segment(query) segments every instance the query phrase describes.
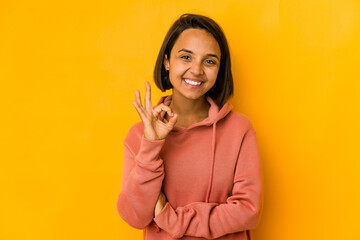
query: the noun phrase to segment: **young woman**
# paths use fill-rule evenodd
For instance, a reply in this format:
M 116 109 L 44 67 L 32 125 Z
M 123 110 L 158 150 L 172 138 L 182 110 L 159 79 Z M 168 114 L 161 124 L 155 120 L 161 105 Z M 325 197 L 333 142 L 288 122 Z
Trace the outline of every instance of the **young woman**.
M 144 229 L 144 239 L 231 239 L 243 240 L 252 238 L 250 230 L 256 227 L 260 218 L 263 204 L 262 173 L 255 131 L 250 121 L 245 115 L 232 111 L 232 107 L 227 101 L 233 92 L 233 83 L 228 45 L 222 30 L 212 19 L 201 15 L 183 14 L 172 26 L 166 36 L 159 53 L 154 72 L 155 83 L 163 91 L 172 88 L 172 95 L 162 97 L 154 108 L 152 105 L 150 84 L 146 81 L 146 93 L 143 106 L 138 89 L 136 93 L 136 99 L 133 103 L 142 121 L 131 127 L 124 142 L 124 160 L 121 191 L 118 200 L 118 213 L 130 225 L 139 229 Z

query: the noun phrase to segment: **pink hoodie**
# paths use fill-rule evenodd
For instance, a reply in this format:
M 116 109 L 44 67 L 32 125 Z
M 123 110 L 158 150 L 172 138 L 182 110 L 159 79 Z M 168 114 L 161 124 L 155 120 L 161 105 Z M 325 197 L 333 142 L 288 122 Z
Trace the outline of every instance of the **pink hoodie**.
M 248 240 L 252 239 L 251 232 L 258 224 L 261 215 L 263 203 L 263 179 L 255 131 L 247 117 L 241 113 L 233 112 L 230 104 L 226 103 L 220 110 L 211 98 L 207 97 L 210 106 L 208 118 L 187 128 L 175 126 L 166 139 L 152 141 L 144 138 L 142 121 L 136 124 L 129 130 L 124 142 L 124 160 L 121 191 L 119 195 L 117 205 L 120 216 L 130 225 L 139 229 L 144 229 L 144 240 L 158 240 L 179 238 L 184 239 L 227 239 Z M 154 218 L 154 209 L 161 189 L 167 198 L 168 202 L 159 214 Z M 161 98 L 158 104 L 162 102 L 168 106 L 171 101 L 171 96 Z

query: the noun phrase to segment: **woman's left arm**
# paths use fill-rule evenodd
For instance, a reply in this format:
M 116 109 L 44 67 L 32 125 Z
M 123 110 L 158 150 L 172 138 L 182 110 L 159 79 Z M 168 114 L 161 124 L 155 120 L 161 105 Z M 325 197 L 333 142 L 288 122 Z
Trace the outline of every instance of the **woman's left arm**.
M 232 195 L 226 199 L 226 203 L 214 203 L 196 202 L 175 209 L 167 202 L 165 206 L 161 211 L 154 219 L 157 225 L 162 229 L 166 231 L 174 238 L 180 238 L 185 235 L 210 239 L 214 239 L 227 234 L 253 229 L 257 226 L 262 212 L 263 200 L 263 184 L 262 170 L 259 155 L 256 134 L 253 128 L 250 128 L 244 137 L 237 162 L 236 167 Z

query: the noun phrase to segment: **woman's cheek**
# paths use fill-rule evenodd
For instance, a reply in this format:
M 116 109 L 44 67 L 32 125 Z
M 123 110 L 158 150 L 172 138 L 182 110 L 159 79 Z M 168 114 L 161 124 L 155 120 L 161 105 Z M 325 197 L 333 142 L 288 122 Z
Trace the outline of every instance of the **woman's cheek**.
M 189 68 L 187 64 L 177 64 L 174 69 L 173 69 L 176 73 L 181 75 L 182 74 Z
M 208 80 L 210 79 L 212 79 L 210 80 L 215 82 L 217 77 L 218 71 L 218 70 L 211 69 L 211 70 L 207 72 Z

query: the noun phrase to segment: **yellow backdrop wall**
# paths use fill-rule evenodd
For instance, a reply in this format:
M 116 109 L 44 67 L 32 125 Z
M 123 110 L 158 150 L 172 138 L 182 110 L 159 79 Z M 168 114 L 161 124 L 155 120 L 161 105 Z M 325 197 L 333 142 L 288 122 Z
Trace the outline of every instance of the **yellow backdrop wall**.
M 267 240 L 340 239 L 360 239 L 358 223 L 360 197 L 358 172 L 360 172 L 359 136 L 360 104 L 359 92 L 360 30 L 360 3 L 356 0 L 250 0 L 199 1 L 195 0 L 113 1 L 23 1 L 15 0 L 0 3 L 0 42 L 1 116 L 0 219 L 0 239 L 88 239 L 142 239 L 142 232 L 132 228 L 119 217 L 116 208 L 117 197 L 121 186 L 123 140 L 130 126 L 140 120 L 131 103 L 136 88 L 144 92 L 144 81 L 151 81 L 153 88 L 153 100 L 164 94 L 157 90 L 152 82 L 152 73 L 156 57 L 165 34 L 174 20 L 185 12 L 205 14 L 216 20 L 223 28 L 230 44 L 235 82 L 235 94 L 231 101 L 235 108 L 249 117 L 256 129 L 265 176 L 265 202 L 263 216 L 259 226 L 254 232 L 255 239 Z

